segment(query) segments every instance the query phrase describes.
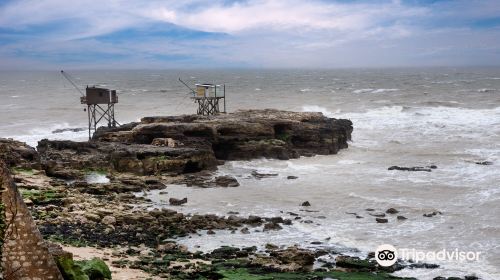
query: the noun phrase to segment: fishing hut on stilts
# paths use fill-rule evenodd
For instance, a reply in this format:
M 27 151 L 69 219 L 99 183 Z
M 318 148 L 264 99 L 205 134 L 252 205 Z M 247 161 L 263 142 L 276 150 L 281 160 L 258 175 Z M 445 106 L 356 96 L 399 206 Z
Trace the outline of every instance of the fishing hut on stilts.
M 179 81 L 189 88 L 193 96 L 191 97 L 198 106 L 197 110 L 197 114 L 207 116 L 212 115 L 216 115 L 220 113 L 226 113 L 226 89 L 225 84 L 221 85 L 207 83 L 199 84 L 195 84 L 196 91 L 190 87 L 183 81 L 179 77 Z M 221 112 L 221 104 L 223 109 Z
M 88 112 L 88 125 L 89 141 L 97 129 L 100 123 L 106 123 L 108 127 L 115 127 L 120 125 L 115 118 L 115 106 L 118 102 L 118 98 L 116 90 L 110 90 L 110 89 L 93 86 L 91 87 L 87 86 L 84 94 L 73 81 L 70 75 L 63 71 L 60 73 L 81 93 L 80 103 L 88 106 L 85 110 Z

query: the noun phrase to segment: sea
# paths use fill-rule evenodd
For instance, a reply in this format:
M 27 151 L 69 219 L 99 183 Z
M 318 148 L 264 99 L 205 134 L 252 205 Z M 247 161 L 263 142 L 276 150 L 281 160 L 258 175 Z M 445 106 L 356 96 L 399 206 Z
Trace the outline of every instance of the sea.
M 225 215 L 229 212 L 237 212 L 241 215 L 278 216 L 293 218 L 288 212 L 298 213 L 303 218 L 279 231 L 257 232 L 246 234 L 218 231 L 215 235 L 197 234 L 178 240 L 193 250 L 209 251 L 222 245 L 247 246 L 271 243 L 282 246 L 299 245 L 306 248 L 326 248 L 342 253 L 362 256 L 384 243 L 399 248 L 428 252 L 449 251 L 481 253 L 475 260 L 441 259 L 427 262 L 441 265 L 436 269 L 403 269 L 394 275 L 431 279 L 437 276 L 454 276 L 475 275 L 484 279 L 500 279 L 500 68 L 464 68 L 323 69 L 254 70 L 248 69 L 161 70 L 92 70 L 67 71 L 81 91 L 87 86 L 95 85 L 118 90 L 119 102 L 115 108 L 117 121 L 121 123 L 136 121 L 145 116 L 191 114 L 196 112 L 196 106 L 190 98 L 190 90 L 179 82 L 179 77 L 189 85 L 197 83 L 214 83 L 226 86 L 228 112 L 244 109 L 274 108 L 283 110 L 321 112 L 330 118 L 346 118 L 352 120 L 354 129 L 349 148 L 342 150 L 336 155 L 305 157 L 286 161 L 266 159 L 228 162 L 218 168 L 217 174 L 235 176 L 241 184 L 238 188 L 203 188 L 169 185 L 167 194 L 154 191 L 146 194 L 154 203 L 153 207 L 168 207 L 168 197 L 188 197 L 188 204 L 174 209 L 187 213 L 210 213 Z M 34 146 L 43 138 L 56 139 L 87 140 L 87 114 L 79 101 L 80 93 L 57 71 L 2 71 L 0 75 L 0 137 L 13 138 Z M 388 223 L 377 223 L 371 214 L 384 211 L 393 207 L 407 220 L 399 220 L 387 213 Z M 412 172 L 387 169 L 393 166 L 437 166 L 430 172 Z M 259 180 L 251 176 L 252 171 L 279 175 Z M 299 206 L 305 201 L 310 201 L 311 207 Z M 286 176 L 298 176 L 290 181 Z M 423 216 L 435 212 L 433 217 Z

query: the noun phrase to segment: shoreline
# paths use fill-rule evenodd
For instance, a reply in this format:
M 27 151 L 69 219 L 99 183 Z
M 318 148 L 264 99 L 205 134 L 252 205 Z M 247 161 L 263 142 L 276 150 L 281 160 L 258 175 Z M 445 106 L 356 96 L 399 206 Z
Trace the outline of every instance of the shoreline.
M 244 216 L 234 213 L 223 216 L 208 214 L 197 215 L 183 214 L 171 209 L 146 209 L 147 198 L 137 197 L 134 193 L 147 190 L 168 190 L 167 184 L 187 184 L 195 187 L 224 188 L 238 188 L 238 179 L 227 175 L 215 177 L 213 171 L 224 161 L 265 157 L 284 160 L 318 154 L 336 154 L 339 149 L 346 148 L 352 129 L 350 121 L 326 118 L 320 113 L 297 113 L 272 110 L 242 112 L 217 118 L 203 118 L 191 116 L 143 118 L 142 123 L 131 123 L 116 129 L 100 129 L 91 142 L 56 141 L 41 140 L 37 152 L 14 140 L 9 160 L 14 169 L 16 182 L 44 237 L 54 242 L 88 247 L 119 248 L 121 258 L 111 260 L 111 267 L 139 269 L 154 275 L 177 277 L 184 280 L 199 274 L 209 279 L 252 277 L 281 277 L 289 279 L 311 279 L 319 277 L 331 277 L 341 279 L 399 279 L 387 274 L 411 265 L 400 263 L 388 269 L 378 266 L 371 255 L 360 258 L 352 257 L 336 251 L 312 250 L 294 246 L 282 247 L 267 243 L 264 252 L 252 247 L 243 248 L 222 247 L 206 253 L 192 252 L 170 239 L 196 233 L 202 230 L 214 235 L 217 230 L 240 231 L 243 235 L 255 230 L 277 233 L 301 218 L 297 213 L 273 217 Z M 96 251 L 66 247 L 80 257 Z M 250 175 L 262 179 L 276 175 L 256 172 Z M 184 199 L 180 197 L 169 201 L 170 205 L 183 205 Z M 89 181 L 88 175 L 107 180 L 98 183 Z M 312 267 L 321 259 L 321 267 Z M 308 206 L 303 202 L 306 212 Z

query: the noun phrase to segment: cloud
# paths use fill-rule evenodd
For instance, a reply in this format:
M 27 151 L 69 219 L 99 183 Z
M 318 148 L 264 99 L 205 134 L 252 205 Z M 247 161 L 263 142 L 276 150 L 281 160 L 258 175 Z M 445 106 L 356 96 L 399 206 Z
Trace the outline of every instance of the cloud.
M 205 65 L 216 66 L 271 67 L 317 67 L 433 65 L 437 62 L 447 64 L 500 63 L 496 50 L 500 47 L 499 37 L 500 15 L 498 2 L 492 0 L 476 1 L 391 1 L 261 0 L 233 1 L 195 0 L 176 1 L 166 0 L 133 1 L 121 0 L 99 1 L 95 0 L 12 0 L 0 4 L 0 59 L 8 60 L 10 68 L 18 58 L 23 68 L 31 60 L 34 67 L 61 64 L 77 67 L 93 67 L 111 65 L 127 65 L 126 61 L 134 61 L 133 67 L 196 67 Z M 470 56 L 460 56 L 461 52 Z

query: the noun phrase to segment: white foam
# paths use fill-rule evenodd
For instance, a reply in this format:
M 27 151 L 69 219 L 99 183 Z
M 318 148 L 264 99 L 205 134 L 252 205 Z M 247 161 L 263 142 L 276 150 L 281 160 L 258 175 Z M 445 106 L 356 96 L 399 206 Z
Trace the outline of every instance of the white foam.
M 303 111 L 308 112 L 320 112 L 324 114 L 325 116 L 332 117 L 333 115 L 333 113 L 324 107 L 323 107 L 316 105 L 304 105 L 303 107 Z
M 488 88 L 484 88 L 476 90 L 481 93 L 484 93 L 497 91 L 496 89 Z
M 377 89 L 373 91 L 372 92 L 372 93 L 376 93 L 391 92 L 397 91 L 400 89 L 392 88 L 386 89 L 382 88 L 381 89 Z
M 377 93 L 392 92 L 397 91 L 400 89 L 392 88 L 383 88 L 375 89 L 369 88 L 366 88 L 362 89 L 358 89 L 351 92 L 356 94 L 367 93 Z
M 30 130 L 27 134 L 19 135 L 15 135 L 7 136 L 7 138 L 11 138 L 25 143 L 33 147 L 36 147 L 39 141 L 43 139 L 60 140 L 65 140 L 84 141 L 88 139 L 88 131 L 86 130 L 77 132 L 69 131 L 65 131 L 60 133 L 54 134 L 52 132 L 58 129 L 64 129 L 74 127 L 69 125 L 68 123 L 62 123 L 60 124 L 54 124 L 50 126 L 35 128 Z
M 103 174 L 96 172 L 89 172 L 85 177 L 86 182 L 89 184 L 105 184 L 110 182 L 110 179 L 104 174 Z
M 353 91 L 353 93 L 357 94 L 362 93 L 372 92 L 374 89 L 368 88 L 364 88 L 366 89 L 358 89 Z

